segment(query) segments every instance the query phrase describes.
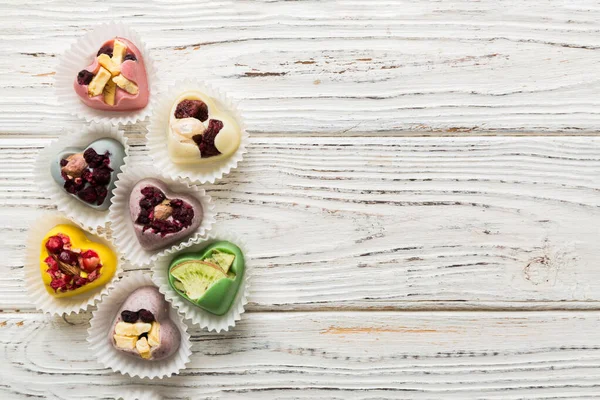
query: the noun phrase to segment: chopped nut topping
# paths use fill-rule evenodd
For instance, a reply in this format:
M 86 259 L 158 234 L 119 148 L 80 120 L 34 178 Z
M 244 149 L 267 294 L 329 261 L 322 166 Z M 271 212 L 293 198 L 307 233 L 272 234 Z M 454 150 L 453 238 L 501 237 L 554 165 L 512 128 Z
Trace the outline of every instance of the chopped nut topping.
M 73 178 L 77 178 L 81 176 L 83 172 L 88 166 L 82 153 L 78 153 L 70 155 L 66 158 L 67 164 L 60 169 L 67 175 Z

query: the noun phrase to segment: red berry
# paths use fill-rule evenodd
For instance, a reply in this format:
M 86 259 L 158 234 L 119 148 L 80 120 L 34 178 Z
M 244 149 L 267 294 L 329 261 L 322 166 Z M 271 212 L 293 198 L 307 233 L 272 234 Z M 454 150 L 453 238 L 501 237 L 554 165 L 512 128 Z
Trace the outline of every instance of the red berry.
M 53 254 L 57 254 L 61 252 L 63 248 L 63 243 L 62 239 L 58 236 L 52 236 L 47 240 L 46 244 L 46 248 L 49 253 Z
M 100 259 L 96 257 L 90 257 L 88 258 L 83 258 L 82 261 L 82 265 L 86 272 L 90 272 L 94 271 L 99 264 L 100 263 Z

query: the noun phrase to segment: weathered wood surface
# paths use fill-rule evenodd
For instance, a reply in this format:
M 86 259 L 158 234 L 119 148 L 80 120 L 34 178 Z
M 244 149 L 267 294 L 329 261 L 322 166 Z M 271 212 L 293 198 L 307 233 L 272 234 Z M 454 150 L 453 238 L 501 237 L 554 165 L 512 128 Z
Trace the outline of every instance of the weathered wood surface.
M 87 2 L 10 0 L 0 4 L 0 266 L 0 398 L 107 399 L 122 395 L 127 388 L 152 389 L 169 398 L 251 399 L 429 399 L 433 398 L 496 399 L 599 398 L 598 311 L 600 307 L 600 154 L 597 65 L 600 60 L 600 6 L 594 1 L 334 1 L 271 1 Z M 37 190 L 32 173 L 36 152 L 65 130 L 82 124 L 57 104 L 52 89 L 58 55 L 95 23 L 112 20 L 131 23 L 145 39 L 160 70 L 163 86 L 192 75 L 219 87 L 238 102 L 252 135 L 250 152 L 240 168 L 218 184 L 205 186 L 215 201 L 220 224 L 246 237 L 254 274 L 249 309 L 235 330 L 221 336 L 193 330 L 194 353 L 190 367 L 175 378 L 151 382 L 131 379 L 102 368 L 84 351 L 88 314 L 71 318 L 72 326 L 34 311 L 22 285 L 24 244 L 29 224 L 55 208 Z M 148 162 L 144 141 L 145 123 L 126 127 L 134 163 Z
M 251 309 L 260 310 L 300 309 L 305 310 L 496 307 L 545 308 L 597 307 L 600 290 L 598 262 L 598 240 L 600 236 L 600 139 L 588 138 L 278 138 L 253 138 L 247 159 L 224 181 L 205 187 L 216 203 L 218 224 L 246 237 L 255 269 Z M 0 309 L 31 309 L 21 283 L 23 245 L 28 224 L 40 217 L 43 210 L 53 208 L 37 189 L 30 172 L 38 150 L 29 138 L 4 141 L 0 171 L 1 229 L 0 256 L 15 273 L 0 276 Z M 144 151 L 135 148 L 132 160 L 142 163 Z M 40 147 L 49 141 L 37 140 Z
M 588 312 L 534 312 L 528 313 L 446 312 L 328 312 L 314 313 L 296 312 L 292 313 L 250 313 L 233 332 L 217 335 L 193 331 L 193 354 L 188 368 L 179 375 L 162 381 L 143 381 L 115 374 L 87 356 L 85 340 L 88 316 L 70 318 L 73 326 L 67 325 L 63 320 L 41 317 L 35 314 L 6 314 L 0 316 L 0 344 L 4 362 L 0 372 L 0 397 L 18 399 L 46 397 L 64 399 L 115 398 L 127 388 L 153 388 L 168 398 L 217 399 L 379 399 L 383 398 L 410 399 L 454 398 L 463 399 L 552 399 L 598 398 L 600 391 L 600 355 L 597 314 Z
M 172 2 L 110 1 L 79 4 L 64 1 L 8 2 L 1 3 L 0 56 L 0 125 L 5 133 L 47 135 L 75 119 L 55 103 L 52 86 L 57 56 L 95 23 L 114 20 L 134 25 L 150 47 L 166 84 L 191 75 L 215 84 L 239 101 L 253 132 L 327 133 L 348 134 L 354 132 L 414 131 L 450 133 L 507 130 L 542 132 L 596 132 L 600 127 L 597 68 L 600 57 L 600 9 L 596 1 L 445 1 L 441 2 L 389 1 L 252 1 Z

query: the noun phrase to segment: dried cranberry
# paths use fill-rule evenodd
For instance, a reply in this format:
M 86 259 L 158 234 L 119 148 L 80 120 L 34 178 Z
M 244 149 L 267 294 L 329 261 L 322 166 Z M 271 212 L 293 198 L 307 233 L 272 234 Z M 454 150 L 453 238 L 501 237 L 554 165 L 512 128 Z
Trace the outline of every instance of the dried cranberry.
M 155 321 L 155 318 L 153 314 L 149 311 L 145 309 L 141 309 L 138 311 L 139 317 L 144 323 L 151 323 Z
M 78 258 L 76 253 L 66 250 L 62 250 L 64 251 L 61 251 L 58 257 L 61 262 L 71 265 L 77 265 L 78 261 Z
M 91 204 L 95 202 L 96 201 L 98 196 L 97 195 L 95 188 L 91 186 L 88 186 L 88 187 L 84 189 L 79 191 L 77 194 L 78 197 L 84 201 Z
M 84 69 L 79 72 L 77 76 L 77 81 L 79 85 L 89 85 L 89 84 L 92 80 L 94 78 L 94 74 L 91 72 Z
M 125 55 L 124 60 L 125 61 L 129 60 L 133 61 L 137 61 L 137 60 L 136 56 L 132 53 L 129 53 Z
M 192 117 L 197 119 L 203 122 L 208 119 L 208 108 L 206 104 L 202 101 L 198 100 L 183 100 L 177 105 L 174 116 L 179 119 Z
M 192 138 L 197 144 L 201 154 L 201 158 L 205 158 L 215 156 L 221 154 L 214 144 L 215 139 L 217 135 L 223 127 L 223 123 L 219 120 L 210 119 L 208 127 L 202 135 L 196 135 L 192 137 Z
M 106 187 L 104 186 L 99 186 L 95 188 L 97 196 L 97 200 L 96 203 L 97 205 L 101 205 L 104 201 L 108 193 L 108 191 Z
M 100 56 L 102 54 L 106 54 L 110 57 L 114 56 L 113 55 L 113 47 L 109 45 L 105 45 L 100 48 L 97 54 L 97 56 Z
M 44 261 L 49 267 L 50 268 L 49 271 L 54 271 L 58 270 L 58 264 L 54 258 L 50 256 L 48 256 Z
M 96 168 L 104 165 L 104 161 L 105 157 L 106 156 L 98 154 L 93 148 L 88 148 L 84 153 L 84 158 L 85 160 L 91 168 Z
M 133 311 L 125 310 L 121 312 L 121 317 L 123 321 L 129 323 L 133 323 L 137 322 L 138 318 L 138 313 Z
M 110 182 L 111 174 L 111 170 L 107 167 L 98 167 L 100 168 L 95 168 L 92 172 L 92 177 L 94 184 L 99 185 L 105 185 L 109 183 Z
M 92 181 L 92 171 L 88 169 L 85 169 L 82 173 L 82 177 L 83 181 L 90 182 Z
M 60 164 L 61 167 L 63 167 L 67 165 L 68 163 L 69 162 L 65 159 L 61 159 Z
M 63 247 L 63 242 L 61 238 L 57 236 L 52 236 L 50 237 L 49 237 L 45 245 L 48 252 L 54 254 L 58 254 L 62 251 Z
M 100 257 L 96 251 L 90 249 L 81 253 L 81 257 L 84 258 Z
M 100 273 L 98 269 L 96 269 L 96 270 L 89 274 L 88 275 L 87 279 L 89 282 L 93 282 L 95 280 L 99 277 Z
M 192 207 L 187 206 L 173 208 L 173 212 L 172 215 L 174 219 L 182 223 L 184 227 L 190 225 L 194 217 L 194 211 Z

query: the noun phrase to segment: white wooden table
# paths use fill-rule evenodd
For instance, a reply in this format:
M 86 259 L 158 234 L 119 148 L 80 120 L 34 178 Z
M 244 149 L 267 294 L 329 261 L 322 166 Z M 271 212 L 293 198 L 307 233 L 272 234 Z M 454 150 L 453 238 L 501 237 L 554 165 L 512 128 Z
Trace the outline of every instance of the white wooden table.
M 88 4 L 68 0 L 23 2 L 14 0 L 0 4 L 0 399 L 44 398 L 83 399 L 119 397 L 128 389 L 153 389 L 167 398 L 218 399 L 339 399 L 424 398 L 495 399 L 600 398 L 600 117 L 600 3 L 589 1 L 309 1 L 178 1 L 100 1 Z M 46 316 L 34 310 L 23 285 L 23 257 L 28 226 L 53 206 L 38 190 L 32 178 L 35 156 L 50 140 L 83 123 L 58 106 L 52 91 L 57 56 L 94 24 L 111 20 L 128 22 L 144 36 L 166 84 L 188 75 L 207 80 L 238 100 L 252 134 L 250 152 L 238 169 L 220 182 L 205 187 L 216 203 L 219 224 L 246 237 L 255 267 L 251 301 L 242 320 L 232 332 L 216 335 L 193 329 L 194 352 L 189 367 L 178 376 L 160 381 L 141 381 L 110 372 L 87 355 L 85 339 L 90 313 L 63 319 Z M 135 163 L 149 162 L 144 145 L 145 122 L 126 127 Z

